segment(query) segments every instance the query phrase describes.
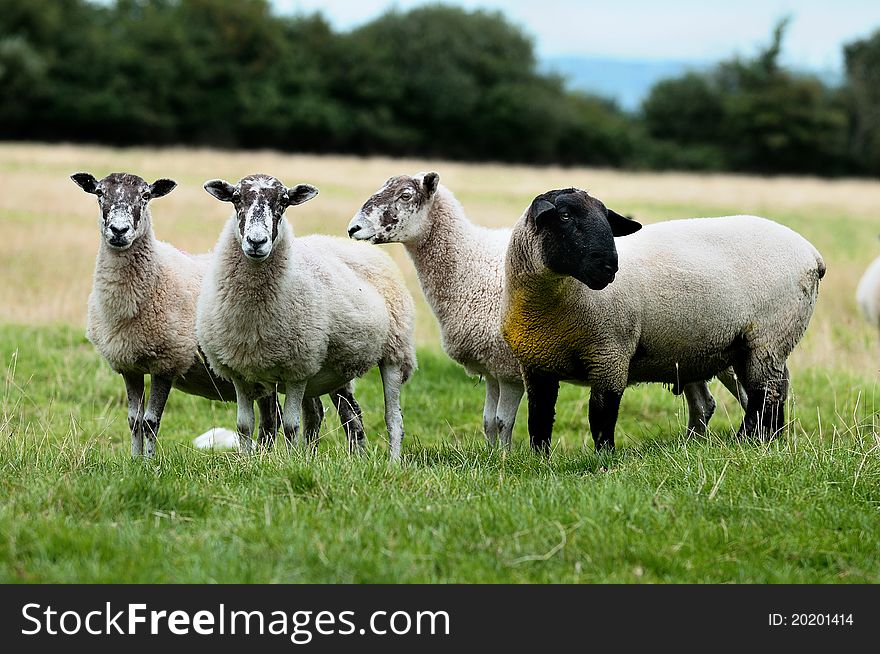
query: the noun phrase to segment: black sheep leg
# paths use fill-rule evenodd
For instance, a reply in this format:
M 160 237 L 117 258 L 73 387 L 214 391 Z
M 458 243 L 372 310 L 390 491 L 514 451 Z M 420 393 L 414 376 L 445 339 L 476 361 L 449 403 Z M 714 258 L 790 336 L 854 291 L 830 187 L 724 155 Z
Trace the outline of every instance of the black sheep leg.
M 532 449 L 543 454 L 549 454 L 555 411 L 555 405 L 557 400 L 559 387 L 559 379 L 551 374 L 535 371 L 525 371 L 524 378 L 529 408 L 528 425 Z
M 622 394 L 611 391 L 604 391 L 594 388 L 591 392 L 589 403 L 589 420 L 591 432 L 595 443 L 596 452 L 613 450 L 615 446 L 614 439 L 614 433 L 619 410 Z
M 740 437 L 754 437 L 765 442 L 771 440 L 785 427 L 784 407 L 787 397 L 789 385 L 789 370 L 784 364 L 779 369 L 767 374 L 765 379 L 755 379 L 747 377 L 746 390 L 748 400 L 743 422 L 738 432 Z

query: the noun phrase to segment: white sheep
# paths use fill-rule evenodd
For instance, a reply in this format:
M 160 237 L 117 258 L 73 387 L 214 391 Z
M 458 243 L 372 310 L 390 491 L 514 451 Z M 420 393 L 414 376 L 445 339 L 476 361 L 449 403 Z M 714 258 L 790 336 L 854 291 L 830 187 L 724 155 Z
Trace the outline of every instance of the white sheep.
M 221 201 L 233 203 L 235 212 L 220 236 L 211 270 L 207 275 L 199 301 L 197 319 L 198 340 L 214 372 L 234 382 L 238 403 L 238 429 L 242 452 L 249 450 L 254 419 L 253 400 L 262 396 L 271 385 L 281 384 L 286 395 L 281 419 L 287 438 L 301 442 L 301 421 L 306 442 L 313 443 L 322 417 L 318 396 L 336 389 L 350 390 L 352 381 L 378 364 L 384 386 L 386 423 L 389 434 L 391 459 L 398 460 L 404 431 L 399 398 L 401 385 L 408 379 L 416 366 L 413 336 L 414 304 L 391 257 L 373 248 L 334 237 L 313 235 L 296 239 L 284 215 L 286 207 L 303 203 L 318 194 L 314 187 L 303 183 L 289 189 L 269 175 L 249 175 L 234 185 L 222 180 L 208 181 L 204 188 Z
M 403 175 L 390 178 L 383 187 L 367 200 L 349 224 L 349 234 L 352 238 L 377 243 L 402 242 L 412 260 L 424 293 L 439 323 L 444 351 L 471 374 L 484 376 L 486 380 L 486 395 L 483 418 L 484 431 L 489 444 L 494 444 L 497 437 L 505 447 L 509 447 L 519 404 L 524 391 L 518 362 L 499 332 L 504 256 L 510 236 L 510 229 L 491 229 L 475 225 L 466 216 L 463 207 L 446 187 L 439 184 L 439 176 L 435 171 L 411 176 Z
M 524 390 L 519 363 L 500 333 L 505 257 L 511 233 L 511 229 L 491 229 L 476 225 L 468 219 L 462 206 L 450 191 L 442 184 L 436 171 L 392 177 L 366 201 L 348 225 L 351 238 L 377 243 L 402 242 L 414 265 L 424 293 L 439 323 L 444 351 L 471 374 L 484 376 L 486 381 L 483 427 L 488 442 L 491 446 L 497 438 L 509 449 L 517 412 Z M 716 405 L 705 382 L 685 385 L 683 389 L 689 406 L 689 430 L 703 433 Z M 742 394 L 730 369 L 718 374 L 725 385 L 739 398 Z
M 856 301 L 864 317 L 875 329 L 880 327 L 880 256 L 869 265 L 859 282 L 856 291 Z
M 94 271 L 93 287 L 88 302 L 87 336 L 112 369 L 123 376 L 126 387 L 133 456 L 153 457 L 164 408 L 172 386 L 185 392 L 215 400 L 232 401 L 235 388 L 210 373 L 199 352 L 195 334 L 196 305 L 202 279 L 209 262 L 209 255 L 191 256 L 154 237 L 149 201 L 166 195 L 177 186 L 172 179 L 159 179 L 150 185 L 135 174 L 113 173 L 99 180 L 89 173 L 79 172 L 70 178 L 86 192 L 97 196 L 100 211 L 98 222 L 102 237 Z M 271 440 L 278 428 L 274 394 L 261 400 L 261 441 Z M 149 402 L 144 406 L 144 375 L 151 375 Z
M 753 215 L 668 221 L 644 227 L 609 210 L 601 202 L 578 189 L 562 189 L 537 196 L 515 226 L 508 249 L 502 332 L 522 365 L 529 404 L 529 431 L 534 449 L 548 450 L 559 381 L 590 384 L 589 423 L 597 449 L 614 447 L 614 431 L 621 397 L 628 384 L 659 381 L 680 388 L 684 383 L 703 382 L 731 365 L 745 388 L 747 406 L 740 433 L 770 438 L 783 426 L 789 374 L 785 361 L 808 327 L 826 266 L 817 250 L 800 235 L 777 223 Z

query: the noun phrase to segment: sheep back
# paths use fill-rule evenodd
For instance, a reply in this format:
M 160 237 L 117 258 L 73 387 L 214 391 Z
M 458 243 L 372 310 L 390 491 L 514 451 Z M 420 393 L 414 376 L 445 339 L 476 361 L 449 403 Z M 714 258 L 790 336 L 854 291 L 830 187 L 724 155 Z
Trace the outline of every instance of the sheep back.
M 625 382 L 658 381 L 677 385 L 709 378 L 731 363 L 733 352 L 742 345 L 784 360 L 804 333 L 815 306 L 819 281 L 825 269 L 821 256 L 807 240 L 782 225 L 752 215 L 670 221 L 647 226 L 637 233 L 616 240 L 620 267 L 615 281 L 602 291 L 592 291 L 572 278 L 543 278 L 544 288 L 511 287 L 504 322 L 504 335 L 523 364 L 549 370 L 587 382 L 610 378 Z

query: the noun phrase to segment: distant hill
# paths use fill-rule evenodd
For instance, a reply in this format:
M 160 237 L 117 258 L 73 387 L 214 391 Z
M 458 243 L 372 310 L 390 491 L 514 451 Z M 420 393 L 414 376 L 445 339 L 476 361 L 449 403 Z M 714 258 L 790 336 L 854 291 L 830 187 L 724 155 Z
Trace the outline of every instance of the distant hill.
M 688 71 L 700 72 L 712 67 L 715 62 L 662 60 L 627 60 L 608 58 L 569 56 L 547 58 L 541 62 L 541 70 L 559 74 L 566 78 L 568 88 L 586 91 L 613 99 L 625 110 L 636 111 L 655 83 L 664 79 L 679 76 Z M 804 71 L 817 76 L 827 85 L 836 86 L 842 82 L 841 71 L 830 70 Z
M 654 84 L 663 79 L 678 76 L 689 70 L 700 71 L 713 65 L 706 62 L 659 60 L 627 60 L 570 56 L 572 57 L 554 57 L 543 60 L 541 67 L 545 71 L 560 74 L 566 79 L 570 88 L 586 91 L 614 99 L 623 108 L 630 111 L 636 111 Z

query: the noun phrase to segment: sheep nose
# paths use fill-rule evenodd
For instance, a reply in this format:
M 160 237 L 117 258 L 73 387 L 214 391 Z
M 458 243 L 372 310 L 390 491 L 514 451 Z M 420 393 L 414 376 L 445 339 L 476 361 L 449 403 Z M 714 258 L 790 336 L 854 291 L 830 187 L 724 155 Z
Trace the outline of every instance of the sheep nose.
M 348 233 L 350 237 L 354 235 L 354 234 L 362 229 L 362 225 L 354 225 L 348 229 Z
M 125 233 L 129 231 L 129 226 L 127 225 L 121 227 L 117 227 L 111 224 L 110 229 L 114 236 L 121 236 L 125 234 Z
M 252 248 L 257 249 L 264 245 L 268 240 L 268 236 L 263 236 L 259 238 L 255 238 L 251 236 L 247 236 L 247 242 Z

